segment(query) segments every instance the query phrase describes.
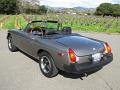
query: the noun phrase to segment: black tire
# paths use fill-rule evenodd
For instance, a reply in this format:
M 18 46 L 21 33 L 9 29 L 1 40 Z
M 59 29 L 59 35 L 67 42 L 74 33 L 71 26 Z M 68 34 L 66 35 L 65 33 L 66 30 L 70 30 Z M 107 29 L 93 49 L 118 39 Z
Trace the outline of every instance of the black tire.
M 18 50 L 17 48 L 13 43 L 12 37 L 10 35 L 8 38 L 8 47 L 11 52 L 14 52 Z
M 54 61 L 52 57 L 49 53 L 45 52 L 43 52 L 39 54 L 39 63 L 40 69 L 44 76 L 48 77 L 49 78 L 55 77 L 58 73 L 58 70 L 55 65 Z

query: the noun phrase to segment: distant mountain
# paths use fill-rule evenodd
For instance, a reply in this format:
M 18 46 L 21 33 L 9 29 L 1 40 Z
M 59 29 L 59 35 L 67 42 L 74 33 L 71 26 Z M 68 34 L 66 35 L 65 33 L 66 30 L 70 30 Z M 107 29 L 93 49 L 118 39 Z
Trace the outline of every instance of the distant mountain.
M 51 7 L 54 9 L 59 10 L 66 9 L 64 7 Z
M 47 6 L 48 9 L 58 10 L 62 10 L 66 8 L 62 7 L 53 7 Z
M 95 8 L 91 8 L 79 7 L 74 7 L 74 9 L 81 11 L 95 11 L 97 9 Z
M 71 10 L 76 11 L 95 11 L 97 9 L 95 8 L 91 8 L 79 7 L 68 8 L 62 7 L 50 7 L 48 6 L 49 9 L 58 10 L 63 10 L 67 11 Z

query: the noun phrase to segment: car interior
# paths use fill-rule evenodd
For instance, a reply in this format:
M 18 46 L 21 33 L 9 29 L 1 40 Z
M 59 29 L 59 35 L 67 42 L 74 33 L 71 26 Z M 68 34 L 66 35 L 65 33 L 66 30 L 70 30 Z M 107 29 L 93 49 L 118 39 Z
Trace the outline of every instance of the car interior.
M 52 25 L 50 24 L 51 26 L 46 27 L 46 25 L 40 25 L 40 24 L 35 25 L 36 23 L 34 22 L 34 23 L 29 23 L 28 26 L 26 30 L 26 32 L 32 34 L 32 35 L 38 35 L 38 36 L 47 36 L 47 35 L 54 35 L 54 34 L 71 34 L 71 32 L 72 30 L 71 30 L 71 27 L 63 27 L 62 30 L 59 30 L 59 24 L 56 24 L 57 26 L 55 27 L 54 26 L 52 27 Z M 51 21 L 50 23 L 51 23 L 55 25 L 55 23 L 52 23 Z M 37 22 L 38 23 L 38 22 Z

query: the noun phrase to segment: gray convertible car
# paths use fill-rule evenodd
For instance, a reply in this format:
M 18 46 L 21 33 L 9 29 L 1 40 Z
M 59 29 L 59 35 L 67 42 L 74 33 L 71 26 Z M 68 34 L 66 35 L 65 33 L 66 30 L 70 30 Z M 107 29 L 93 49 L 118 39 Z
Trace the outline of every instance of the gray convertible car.
M 7 37 L 8 41 L 8 47 L 10 51 L 14 52 L 18 50 L 20 50 L 33 57 L 39 61 L 39 65 L 42 73 L 43 73 L 43 75 L 50 78 L 55 76 L 57 75 L 59 70 L 61 70 L 69 73 L 82 74 L 86 74 L 91 71 L 93 71 L 97 69 L 100 69 L 105 65 L 109 63 L 113 60 L 113 55 L 110 47 L 107 42 L 102 41 L 86 37 L 78 34 L 72 33 L 72 31 L 70 27 L 62 27 L 62 24 L 57 21 L 45 20 L 44 21 L 40 20 L 41 21 L 33 21 L 27 25 L 25 29 L 21 30 L 9 30 L 8 33 Z

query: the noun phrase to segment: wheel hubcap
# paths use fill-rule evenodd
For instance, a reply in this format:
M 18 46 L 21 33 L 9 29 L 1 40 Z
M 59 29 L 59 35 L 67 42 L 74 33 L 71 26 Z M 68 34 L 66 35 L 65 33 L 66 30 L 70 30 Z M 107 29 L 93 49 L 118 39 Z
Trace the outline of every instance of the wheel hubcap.
M 11 50 L 12 47 L 12 43 L 10 38 L 8 41 L 8 45 Z
M 51 68 L 51 64 L 49 58 L 47 56 L 43 56 L 41 59 L 41 68 L 44 73 L 49 73 L 49 72 Z

